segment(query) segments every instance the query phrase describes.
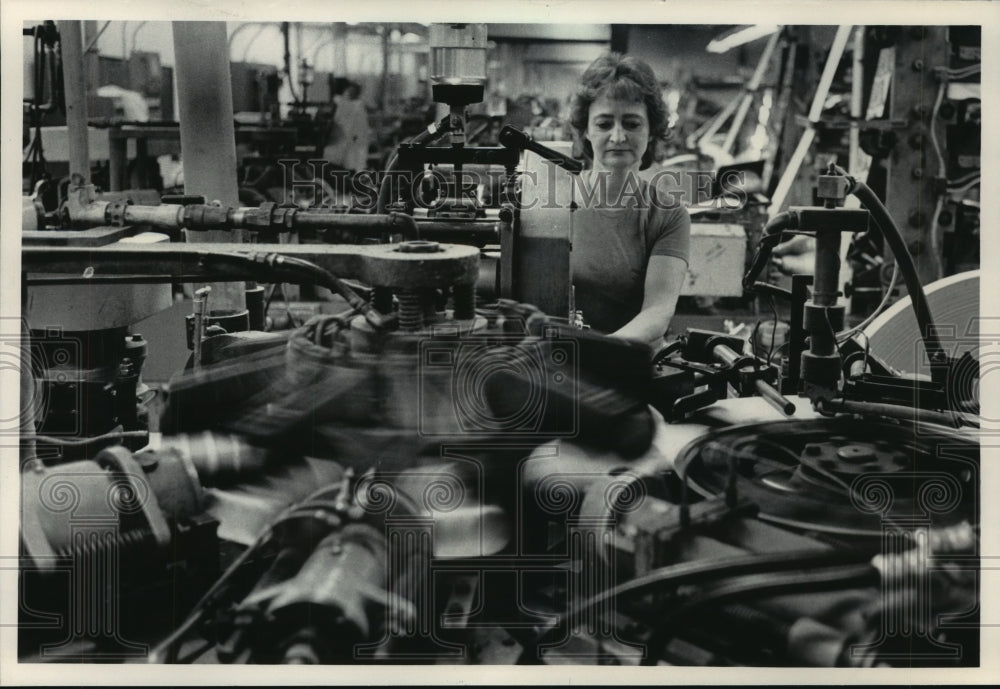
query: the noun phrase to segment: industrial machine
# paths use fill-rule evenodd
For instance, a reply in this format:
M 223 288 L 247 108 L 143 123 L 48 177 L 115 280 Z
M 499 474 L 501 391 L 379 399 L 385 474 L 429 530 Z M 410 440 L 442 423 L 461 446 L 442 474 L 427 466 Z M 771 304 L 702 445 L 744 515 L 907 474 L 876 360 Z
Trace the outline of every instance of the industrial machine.
M 264 332 L 261 303 L 248 298 L 246 312 L 213 311 L 211 293 L 200 289 L 190 321 L 191 361 L 173 377 L 154 409 L 143 404 L 141 343 L 118 322 L 98 357 L 90 334 L 29 332 L 35 360 L 24 389 L 43 391 L 37 422 L 22 432 L 21 659 L 241 663 L 561 663 L 795 666 L 974 666 L 978 664 L 979 451 L 978 364 L 974 346 L 960 356 L 942 339 L 893 219 L 865 185 L 833 167 L 818 182 L 822 208 L 796 208 L 770 219 L 744 284 L 750 290 L 775 290 L 755 281 L 771 247 L 790 233 L 813 232 L 817 241 L 815 273 L 784 294 L 796 315 L 785 347 L 764 354 L 731 334 L 690 330 L 661 351 L 582 328 L 573 314 L 565 231 L 542 216 L 526 218 L 515 169 L 527 149 L 573 173 L 575 162 L 508 129 L 497 148 L 464 147 L 461 107 L 482 97 L 480 27 L 439 27 L 431 58 L 435 97 L 453 108 L 449 116 L 400 150 L 378 190 L 376 213 L 357 214 L 279 206 L 227 207 L 191 197 L 151 206 L 102 199 L 88 185 L 76 185 L 62 209 L 63 234 L 142 225 L 165 230 L 244 230 L 262 243 L 121 242 L 89 247 L 26 242 L 21 258 L 27 292 L 216 282 L 313 284 L 336 293 L 344 308 L 287 330 Z M 909 375 L 886 363 L 845 322 L 836 298 L 841 232 L 878 232 L 892 250 L 910 294 L 931 375 Z M 503 166 L 507 196 L 494 215 L 463 188 L 462 166 L 482 163 Z M 356 243 L 276 244 L 278 232 L 308 229 L 356 233 Z M 392 187 L 392 171 L 421 172 L 430 161 L 453 166 L 433 187 Z M 500 262 L 484 265 L 480 245 L 500 244 Z M 440 131 L 451 134 L 451 147 L 426 146 Z M 442 202 L 420 212 L 419 198 L 426 191 Z M 853 193 L 864 209 L 839 207 Z M 98 425 L 88 412 L 108 408 Z

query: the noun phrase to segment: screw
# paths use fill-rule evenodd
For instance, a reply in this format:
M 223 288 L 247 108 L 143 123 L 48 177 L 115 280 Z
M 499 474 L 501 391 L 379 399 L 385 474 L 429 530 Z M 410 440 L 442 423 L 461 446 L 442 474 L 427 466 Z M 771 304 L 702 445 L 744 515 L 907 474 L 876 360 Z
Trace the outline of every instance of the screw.
M 913 61 L 912 65 L 912 69 L 917 72 L 923 71 L 925 65 L 924 61 L 918 58 Z
M 915 167 L 911 169 L 911 174 L 914 179 L 921 179 L 924 173 L 922 167 Z
M 908 217 L 908 221 L 911 226 L 915 228 L 920 228 L 924 226 L 926 220 L 925 215 L 921 210 L 912 210 Z

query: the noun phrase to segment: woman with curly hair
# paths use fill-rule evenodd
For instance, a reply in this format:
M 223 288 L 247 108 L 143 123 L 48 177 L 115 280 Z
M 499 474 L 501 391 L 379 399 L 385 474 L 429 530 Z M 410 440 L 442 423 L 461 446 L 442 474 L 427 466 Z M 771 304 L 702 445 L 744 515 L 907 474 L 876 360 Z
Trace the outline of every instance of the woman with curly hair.
M 680 188 L 666 175 L 658 175 L 650 182 L 637 174 L 652 163 L 656 140 L 666 136 L 667 110 L 652 68 L 637 58 L 611 53 L 599 57 L 585 71 L 571 105 L 570 120 L 591 166 L 580 176 L 577 198 L 583 200 L 574 217 L 574 231 L 571 263 L 576 306 L 590 326 L 605 333 L 659 345 L 670 323 L 687 269 L 690 239 L 690 217 L 681 203 Z

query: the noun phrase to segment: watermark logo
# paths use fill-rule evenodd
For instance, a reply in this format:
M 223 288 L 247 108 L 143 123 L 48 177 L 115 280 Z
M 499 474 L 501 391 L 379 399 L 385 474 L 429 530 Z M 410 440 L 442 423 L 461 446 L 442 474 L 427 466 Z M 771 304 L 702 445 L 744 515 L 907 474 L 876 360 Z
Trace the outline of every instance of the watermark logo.
M 570 437 L 577 436 L 579 419 L 577 404 L 578 354 L 576 340 L 559 337 L 557 329 L 537 337 L 519 335 L 481 337 L 474 334 L 450 339 L 432 337 L 419 342 L 418 376 L 419 432 L 425 436 L 501 436 L 512 439 L 534 436 Z
M 5 413 L 0 420 L 0 443 L 5 438 L 17 439 L 33 433 L 42 422 L 46 422 L 46 434 L 56 436 L 76 436 L 82 431 L 81 404 L 83 394 L 80 383 L 80 361 L 82 344 L 79 338 L 64 334 L 61 328 L 51 327 L 29 332 L 27 323 L 21 319 L 3 319 L 0 323 L 0 382 L 7 391 L 19 390 L 20 405 L 16 414 Z
M 386 207 L 403 198 L 412 208 L 435 212 L 456 205 L 498 207 L 507 204 L 523 210 L 587 208 L 601 210 L 632 208 L 669 211 L 684 207 L 697 206 L 716 211 L 737 210 L 747 202 L 746 172 L 730 169 L 720 177 L 709 171 L 648 170 L 638 173 L 630 171 L 623 180 L 614 180 L 611 171 L 591 170 L 569 178 L 573 193 L 564 193 L 556 175 L 557 168 L 549 165 L 547 179 L 542 179 L 536 170 L 518 171 L 511 175 L 500 169 L 480 167 L 457 170 L 432 167 L 422 171 L 402 170 L 351 172 L 334 168 L 323 159 L 304 161 L 290 159 L 278 161 L 282 171 L 284 204 L 305 207 L 348 205 L 355 211 L 369 213 L 377 211 L 380 199 Z

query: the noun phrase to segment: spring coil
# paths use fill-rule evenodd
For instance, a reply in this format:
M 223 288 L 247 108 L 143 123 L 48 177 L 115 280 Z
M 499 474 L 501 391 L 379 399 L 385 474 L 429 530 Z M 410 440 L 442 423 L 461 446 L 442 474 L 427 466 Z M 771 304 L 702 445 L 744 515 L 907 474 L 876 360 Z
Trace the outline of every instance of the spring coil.
M 475 286 L 470 284 L 463 284 L 461 285 L 455 285 L 453 289 L 454 313 L 455 320 L 468 320 L 474 318 L 475 314 Z
M 112 534 L 108 532 L 107 536 L 94 539 L 84 539 L 80 542 L 63 546 L 56 551 L 58 558 L 74 559 L 101 554 L 111 547 L 118 548 L 119 555 L 155 544 L 156 540 L 152 531 L 146 526 Z
M 421 300 L 419 292 L 409 289 L 404 289 L 397 292 L 397 297 L 399 304 L 398 316 L 400 329 L 407 331 L 417 331 L 422 329 L 424 324 L 424 318 Z

